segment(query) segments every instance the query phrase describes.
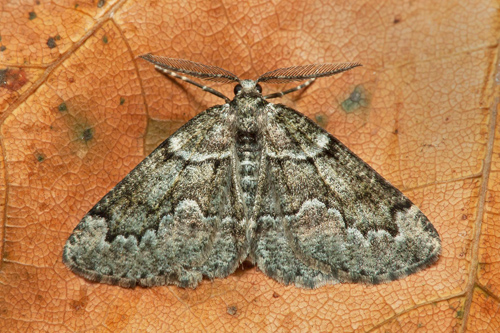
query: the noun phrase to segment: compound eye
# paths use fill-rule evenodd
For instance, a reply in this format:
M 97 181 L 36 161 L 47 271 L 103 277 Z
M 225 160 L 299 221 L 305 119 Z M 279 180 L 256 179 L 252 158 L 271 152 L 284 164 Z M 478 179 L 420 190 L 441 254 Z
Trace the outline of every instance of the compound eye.
M 256 90 L 260 93 L 262 93 L 262 88 L 259 83 L 258 85 L 257 83 L 256 88 Z
M 234 94 L 236 95 L 243 89 L 241 85 L 239 84 L 237 84 L 234 88 Z

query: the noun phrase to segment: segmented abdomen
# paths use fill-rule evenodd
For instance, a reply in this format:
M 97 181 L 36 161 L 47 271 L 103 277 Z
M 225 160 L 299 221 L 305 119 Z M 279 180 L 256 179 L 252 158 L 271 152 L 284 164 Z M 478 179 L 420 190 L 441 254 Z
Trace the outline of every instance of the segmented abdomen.
M 254 206 L 257 187 L 259 168 L 261 153 L 261 146 L 256 133 L 245 133 L 237 136 L 236 145 L 237 156 L 239 161 L 239 176 L 242 192 L 243 190 L 243 200 L 246 205 L 248 213 L 252 212 Z

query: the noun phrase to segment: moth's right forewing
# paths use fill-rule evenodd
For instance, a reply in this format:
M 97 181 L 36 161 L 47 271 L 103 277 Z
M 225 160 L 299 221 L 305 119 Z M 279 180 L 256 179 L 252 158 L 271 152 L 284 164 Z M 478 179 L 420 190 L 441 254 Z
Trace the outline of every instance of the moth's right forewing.
M 265 134 L 267 185 L 261 190 L 262 204 L 274 202 L 267 205 L 269 212 L 262 211 L 256 219 L 261 223 L 251 254 L 264 272 L 279 281 L 309 287 L 316 287 L 326 283 L 350 282 L 378 283 L 400 278 L 429 266 L 439 257 L 441 246 L 439 235 L 426 217 L 410 200 L 340 142 L 300 113 L 282 105 L 270 106 Z M 276 262 L 285 262 L 292 266 L 285 270 Z M 281 250 L 269 251 L 269 244 L 273 244 Z

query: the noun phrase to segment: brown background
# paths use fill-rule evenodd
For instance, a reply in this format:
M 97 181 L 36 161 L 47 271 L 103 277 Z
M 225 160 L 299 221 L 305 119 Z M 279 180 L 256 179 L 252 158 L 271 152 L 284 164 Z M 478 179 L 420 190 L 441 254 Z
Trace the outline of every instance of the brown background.
M 0 1 L 0 119 L 1 123 L 0 170 L 1 265 L 0 272 L 0 330 L 84 331 L 148 330 L 177 331 L 355 331 L 388 332 L 407 331 L 500 331 L 500 135 L 497 124 L 500 75 L 498 61 L 499 17 L 498 2 L 485 0 L 469 1 L 273 1 L 227 2 L 213 1 Z M 306 91 L 280 100 L 316 120 L 410 197 L 431 220 L 444 241 L 441 259 L 430 268 L 402 280 L 378 286 L 347 284 L 308 290 L 281 286 L 254 267 L 241 269 L 224 280 L 205 281 L 195 290 L 166 287 L 130 290 L 88 282 L 70 272 L 61 262 L 62 248 L 68 236 L 85 213 L 162 140 L 196 114 L 222 100 L 194 88 L 165 78 L 136 56 L 148 52 L 220 66 L 248 79 L 275 68 L 321 62 L 359 61 L 365 66 L 333 78 L 320 79 Z M 359 104 L 348 99 L 353 91 L 362 93 Z M 230 96 L 233 87 L 215 86 Z M 264 86 L 268 92 L 281 87 Z

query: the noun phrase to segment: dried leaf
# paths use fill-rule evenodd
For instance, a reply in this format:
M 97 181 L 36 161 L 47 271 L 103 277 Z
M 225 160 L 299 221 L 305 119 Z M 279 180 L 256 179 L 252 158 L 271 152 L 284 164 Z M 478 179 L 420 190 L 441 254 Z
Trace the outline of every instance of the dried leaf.
M 308 2 L 248 3 L 114 1 L 5 3 L 0 14 L 0 120 L 1 124 L 0 199 L 2 265 L 0 271 L 0 326 L 16 331 L 96 330 L 217 331 L 398 331 L 500 331 L 499 227 L 500 123 L 498 116 L 498 83 L 492 79 L 498 74 L 498 4 L 487 1 L 410 2 L 365 0 L 354 3 Z M 356 61 L 364 66 L 332 78 L 319 79 L 300 95 L 289 95 L 281 101 L 315 119 L 412 199 L 430 219 L 442 237 L 443 254 L 435 266 L 402 280 L 376 286 L 345 284 L 306 290 L 280 285 L 252 267 L 242 268 L 224 280 L 205 281 L 195 290 L 168 287 L 127 289 L 87 282 L 69 271 L 60 260 L 64 243 L 82 216 L 150 151 L 152 145 L 204 109 L 222 101 L 186 84 L 164 78 L 137 55 L 150 53 L 223 67 L 242 78 L 254 78 L 275 68 L 321 63 Z M 232 84 L 216 87 L 231 97 Z M 277 87 L 263 84 L 265 94 Z

